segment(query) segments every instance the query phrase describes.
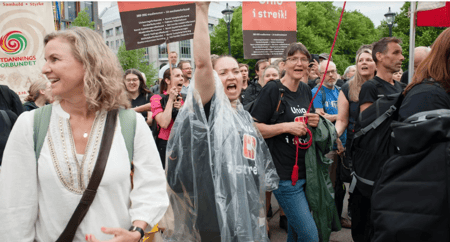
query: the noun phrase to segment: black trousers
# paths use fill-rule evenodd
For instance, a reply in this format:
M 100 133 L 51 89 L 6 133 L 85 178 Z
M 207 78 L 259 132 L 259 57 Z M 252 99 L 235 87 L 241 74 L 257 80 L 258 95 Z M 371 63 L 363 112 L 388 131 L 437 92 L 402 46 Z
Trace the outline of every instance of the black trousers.
M 370 215 L 371 217 L 371 200 L 360 193 L 357 187 L 355 187 L 354 193 L 350 193 L 350 208 L 352 216 L 352 222 L 351 231 L 354 242 L 370 242 L 372 235 L 373 237 L 373 232 L 371 220 Z
M 157 138 L 156 141 L 157 148 L 159 153 L 162 164 L 163 169 L 165 169 L 165 161 L 166 153 L 167 141 L 159 138 Z
M 344 184 L 341 179 L 341 167 L 342 165 L 340 161 L 340 159 L 338 156 L 336 172 L 336 177 L 334 190 L 335 192 L 335 202 L 339 218 L 340 220 L 341 218 L 343 208 L 346 191 Z

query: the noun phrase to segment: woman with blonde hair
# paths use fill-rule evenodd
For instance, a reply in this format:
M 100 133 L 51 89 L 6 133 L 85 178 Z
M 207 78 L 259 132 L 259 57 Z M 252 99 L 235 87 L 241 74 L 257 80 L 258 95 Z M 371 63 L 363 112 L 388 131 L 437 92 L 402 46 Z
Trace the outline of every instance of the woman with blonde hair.
M 154 141 L 150 139 L 151 133 L 141 114 L 128 109 L 130 105 L 122 79 L 123 74 L 116 56 L 105 44 L 101 36 L 89 28 L 75 27 L 67 30 L 50 33 L 44 38 L 45 54 L 45 62 L 42 71 L 51 82 L 52 92 L 55 97 L 54 103 L 21 115 L 14 126 L 5 149 L 2 171 L 0 175 L 0 241 L 94 241 L 115 239 L 114 241 L 138 241 L 142 238 L 147 227 L 152 228 L 162 217 L 168 206 L 164 172 L 159 159 Z M 131 166 L 135 175 L 130 179 Z M 44 119 L 49 119 L 45 126 Z
M 24 99 L 25 103 L 23 104 L 25 111 L 30 111 L 34 109 L 36 109 L 45 105 L 48 103 L 52 102 L 51 89 L 51 84 L 47 79 L 43 78 L 41 78 L 36 81 L 30 85 L 30 87 L 28 91 L 29 95 Z

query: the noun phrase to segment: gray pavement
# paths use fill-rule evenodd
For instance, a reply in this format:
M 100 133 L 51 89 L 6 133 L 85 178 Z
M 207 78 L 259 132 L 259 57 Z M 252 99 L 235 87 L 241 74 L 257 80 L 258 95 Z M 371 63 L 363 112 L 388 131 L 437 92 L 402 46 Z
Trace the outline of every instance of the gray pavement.
M 287 238 L 287 234 L 284 230 L 279 227 L 279 222 L 280 212 L 278 203 L 273 194 L 271 199 L 272 209 L 274 214 L 269 220 L 269 227 L 271 235 L 271 242 L 286 242 Z M 353 242 L 351 235 L 351 230 L 344 228 L 340 231 L 331 233 L 330 242 Z M 347 214 L 347 203 L 345 201 L 343 214 Z M 344 200 L 347 201 L 347 199 Z

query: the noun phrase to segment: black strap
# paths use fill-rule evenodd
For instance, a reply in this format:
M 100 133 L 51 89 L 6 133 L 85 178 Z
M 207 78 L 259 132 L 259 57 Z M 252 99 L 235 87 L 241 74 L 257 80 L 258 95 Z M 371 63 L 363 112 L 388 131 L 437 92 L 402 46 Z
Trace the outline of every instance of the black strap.
M 355 134 L 353 138 L 354 139 L 366 134 L 368 132 L 373 129 L 375 129 L 380 125 L 388 118 L 394 114 L 394 113 L 397 109 L 393 104 L 388 110 L 376 119 L 374 121 L 364 128 L 363 128 L 356 133 Z M 362 113 L 360 113 L 360 120 L 362 119 L 361 116 Z
M 283 85 L 280 80 L 273 80 L 276 82 L 279 92 L 279 98 L 276 110 L 275 111 L 272 116 L 271 121 L 270 119 L 270 124 L 275 124 L 280 115 L 284 113 L 284 110 L 282 110 L 280 111 L 281 102 L 282 104 L 285 90 Z
M 94 169 L 87 187 L 78 205 L 69 221 L 64 230 L 56 242 L 69 242 L 73 241 L 76 232 L 79 225 L 82 221 L 87 213 L 95 197 L 97 189 L 102 179 L 107 162 L 111 147 L 117 120 L 118 109 L 116 109 L 108 112 L 104 130 L 97 160 Z

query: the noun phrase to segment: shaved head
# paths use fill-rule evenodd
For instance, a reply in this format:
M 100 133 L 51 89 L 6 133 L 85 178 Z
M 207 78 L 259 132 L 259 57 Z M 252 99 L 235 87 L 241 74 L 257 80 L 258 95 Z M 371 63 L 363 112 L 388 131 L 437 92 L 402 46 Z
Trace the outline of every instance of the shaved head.
M 417 47 L 416 47 L 414 51 L 414 69 L 417 69 L 418 65 L 425 59 L 431 50 L 429 47 L 421 46 Z

